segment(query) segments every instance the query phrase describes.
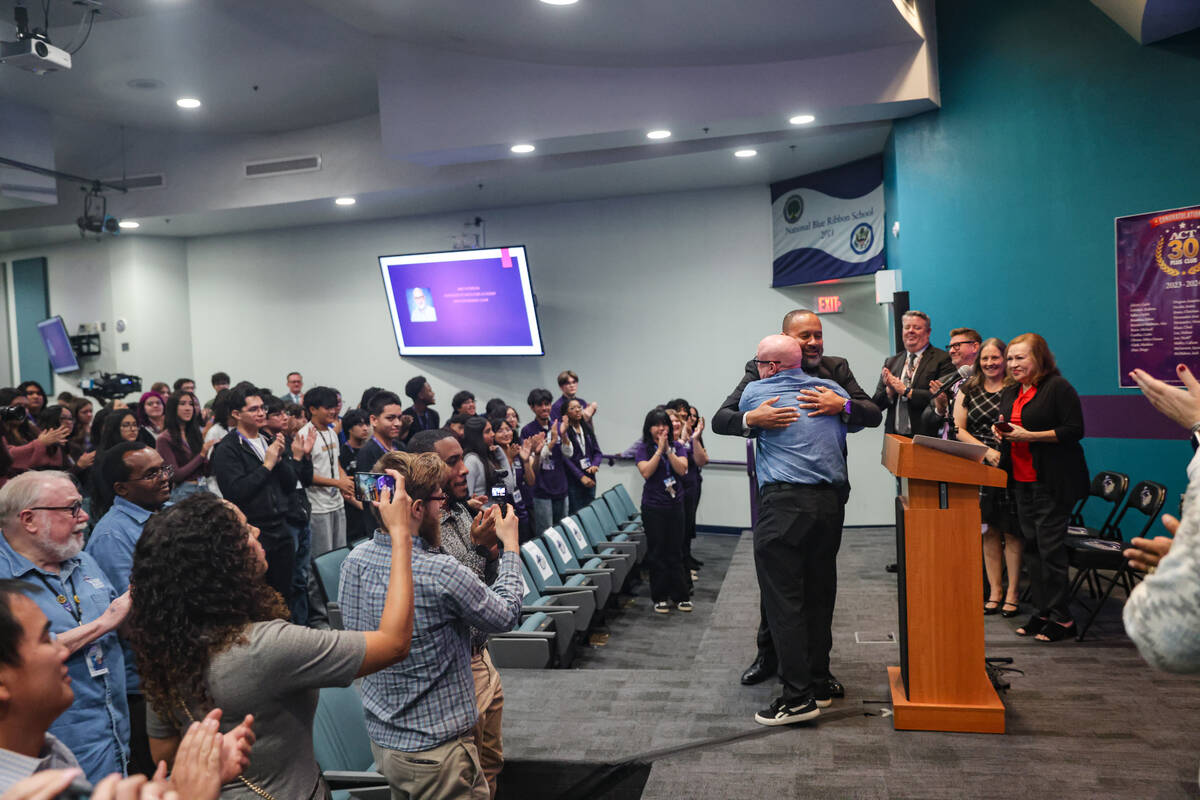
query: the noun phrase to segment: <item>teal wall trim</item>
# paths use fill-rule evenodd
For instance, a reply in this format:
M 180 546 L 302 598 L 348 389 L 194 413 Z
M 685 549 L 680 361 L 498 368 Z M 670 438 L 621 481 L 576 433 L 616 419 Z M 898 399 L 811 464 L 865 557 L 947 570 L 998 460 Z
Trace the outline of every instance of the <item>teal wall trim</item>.
M 47 277 L 47 260 L 43 258 L 17 260 L 12 263 L 13 281 L 12 289 L 14 300 L 18 358 L 16 381 L 36 380 L 49 392 L 53 393 L 52 373 L 46 351 L 36 326 L 49 316 L 49 301 Z

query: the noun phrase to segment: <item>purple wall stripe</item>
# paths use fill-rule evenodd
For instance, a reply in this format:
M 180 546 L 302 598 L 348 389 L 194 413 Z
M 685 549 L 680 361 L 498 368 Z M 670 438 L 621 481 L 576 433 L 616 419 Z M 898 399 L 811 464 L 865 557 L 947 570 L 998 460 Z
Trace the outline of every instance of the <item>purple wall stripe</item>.
M 1087 438 L 1099 438 L 1181 440 L 1186 438 L 1187 432 L 1178 425 L 1161 414 L 1140 394 L 1080 396 Z

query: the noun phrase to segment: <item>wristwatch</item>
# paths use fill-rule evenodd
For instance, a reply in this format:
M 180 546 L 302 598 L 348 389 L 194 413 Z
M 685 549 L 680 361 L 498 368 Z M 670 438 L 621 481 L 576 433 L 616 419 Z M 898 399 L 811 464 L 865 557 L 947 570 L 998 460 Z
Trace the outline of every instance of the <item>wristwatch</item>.
M 1200 421 L 1198 421 L 1191 427 L 1190 431 L 1189 440 L 1193 450 L 1195 451 L 1200 448 Z

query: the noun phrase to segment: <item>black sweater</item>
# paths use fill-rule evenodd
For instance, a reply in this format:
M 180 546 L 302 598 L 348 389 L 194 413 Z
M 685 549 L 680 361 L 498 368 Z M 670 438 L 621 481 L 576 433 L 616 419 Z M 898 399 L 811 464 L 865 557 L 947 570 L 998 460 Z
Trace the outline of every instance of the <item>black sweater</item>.
M 283 526 L 298 477 L 290 452 L 286 449 L 273 469 L 267 469 L 253 449 L 241 439 L 238 431 L 234 428 L 213 448 L 212 473 L 216 478 L 223 497 L 241 509 L 250 523 L 266 533 L 275 532 Z
M 1031 431 L 1055 430 L 1058 442 L 1030 442 L 1030 451 L 1038 482 L 1049 487 L 1061 505 L 1071 505 L 1089 492 L 1090 480 L 1087 465 L 1080 441 L 1085 435 L 1082 411 L 1078 394 L 1068 381 L 1059 374 L 1044 378 L 1038 385 L 1036 395 L 1022 408 L 1021 427 Z M 1012 409 L 1020 389 L 1020 384 L 1013 384 L 1002 391 L 1000 402 L 1000 411 L 1006 421 L 1011 419 Z M 1011 442 L 1003 440 L 1000 467 L 1012 474 Z

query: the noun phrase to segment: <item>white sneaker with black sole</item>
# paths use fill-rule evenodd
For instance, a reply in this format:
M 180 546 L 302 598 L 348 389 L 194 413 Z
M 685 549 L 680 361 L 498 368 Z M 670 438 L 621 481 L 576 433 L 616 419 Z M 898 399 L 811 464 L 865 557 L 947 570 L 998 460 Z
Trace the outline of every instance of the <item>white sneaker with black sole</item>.
M 756 713 L 754 718 L 757 723 L 767 726 L 776 726 L 792 724 L 807 721 L 820 715 L 820 710 L 815 701 L 811 699 L 801 705 L 792 705 L 788 703 L 782 697 L 776 699 L 769 707 Z

